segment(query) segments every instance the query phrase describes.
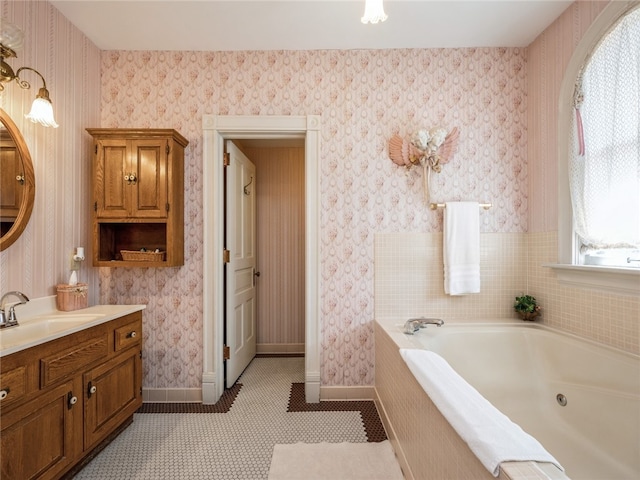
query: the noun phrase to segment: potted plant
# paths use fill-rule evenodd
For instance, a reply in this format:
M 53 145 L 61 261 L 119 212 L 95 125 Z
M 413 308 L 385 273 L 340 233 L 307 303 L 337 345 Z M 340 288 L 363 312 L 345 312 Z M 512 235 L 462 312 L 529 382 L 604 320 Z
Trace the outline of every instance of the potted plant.
M 515 297 L 515 301 L 514 308 L 523 320 L 531 321 L 541 314 L 541 307 L 537 305 L 537 302 L 534 296 L 528 295 L 523 295 Z

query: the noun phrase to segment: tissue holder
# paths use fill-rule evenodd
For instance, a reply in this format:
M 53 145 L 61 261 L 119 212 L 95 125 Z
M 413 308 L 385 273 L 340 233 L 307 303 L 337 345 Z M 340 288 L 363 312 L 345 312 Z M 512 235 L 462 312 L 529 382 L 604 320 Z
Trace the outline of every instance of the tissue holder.
M 57 309 L 61 311 L 71 311 L 88 307 L 88 284 L 84 283 L 79 283 L 75 285 L 63 284 L 57 284 L 57 296 L 56 301 Z

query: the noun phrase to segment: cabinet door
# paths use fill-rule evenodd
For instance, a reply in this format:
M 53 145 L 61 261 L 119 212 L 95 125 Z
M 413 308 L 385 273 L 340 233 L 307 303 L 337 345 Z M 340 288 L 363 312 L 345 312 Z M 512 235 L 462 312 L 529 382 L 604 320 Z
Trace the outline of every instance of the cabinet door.
M 73 383 L 70 381 L 3 415 L 2 420 L 2 429 L 0 434 L 1 452 L 0 456 L 1 466 L 0 479 L 45 479 L 56 478 L 75 461 L 81 450 L 81 444 L 74 440 L 74 425 L 81 425 L 82 418 L 81 405 L 70 400 L 78 391 L 74 392 Z
M 95 162 L 95 190 L 96 212 L 98 218 L 123 218 L 129 216 L 129 201 L 128 196 L 132 187 L 131 175 L 135 173 L 132 169 L 126 140 L 111 139 L 97 141 L 97 149 Z
M 150 140 L 132 140 L 131 145 L 132 171 L 135 176 L 131 190 L 131 215 L 136 218 L 167 218 L 167 198 L 167 166 L 169 147 L 167 139 L 152 139 Z
M 111 430 L 119 425 L 136 411 L 142 403 L 141 386 L 142 374 L 141 369 L 140 348 L 132 348 L 117 357 L 85 374 L 84 376 L 85 398 L 84 406 L 85 414 L 84 449 L 89 449 L 109 434 Z

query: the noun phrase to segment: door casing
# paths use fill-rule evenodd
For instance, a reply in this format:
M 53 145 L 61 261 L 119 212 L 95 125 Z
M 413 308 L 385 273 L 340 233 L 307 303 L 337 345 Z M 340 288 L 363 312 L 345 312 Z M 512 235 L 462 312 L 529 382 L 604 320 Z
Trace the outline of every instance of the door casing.
M 319 299 L 320 277 L 319 251 L 320 131 L 321 117 L 317 115 L 299 116 L 231 116 L 203 115 L 203 194 L 204 226 L 203 249 L 203 365 L 202 396 L 204 405 L 216 403 L 224 391 L 223 356 L 224 286 L 223 269 L 224 225 L 223 154 L 225 140 L 240 139 L 282 139 L 305 138 L 305 370 L 305 395 L 307 403 L 317 403 L 320 399 L 320 364 Z

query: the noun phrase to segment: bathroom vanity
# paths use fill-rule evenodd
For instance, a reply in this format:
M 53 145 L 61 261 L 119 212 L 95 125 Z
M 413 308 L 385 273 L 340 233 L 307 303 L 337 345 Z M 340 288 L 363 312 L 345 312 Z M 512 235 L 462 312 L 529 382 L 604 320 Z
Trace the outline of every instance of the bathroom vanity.
M 124 306 L 106 305 L 68 312 L 58 312 L 41 315 L 0 332 L 0 425 L 1 461 L 0 479 L 55 479 L 60 478 L 92 455 L 93 450 L 109 437 L 117 434 L 132 422 L 134 413 L 142 403 L 142 306 Z

